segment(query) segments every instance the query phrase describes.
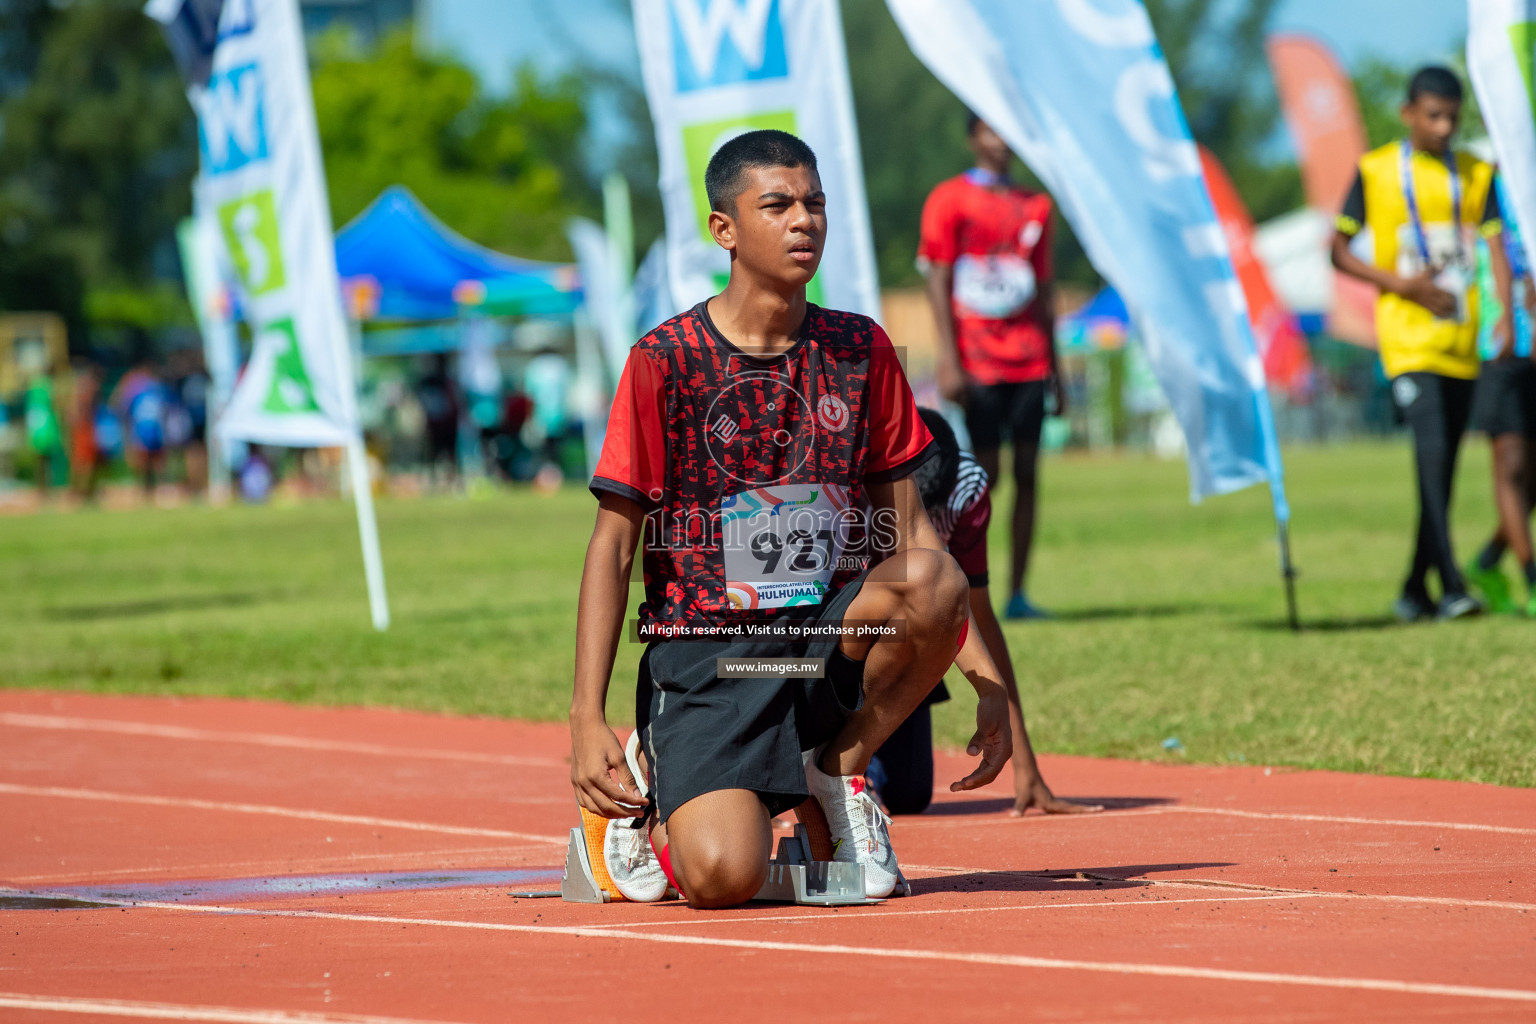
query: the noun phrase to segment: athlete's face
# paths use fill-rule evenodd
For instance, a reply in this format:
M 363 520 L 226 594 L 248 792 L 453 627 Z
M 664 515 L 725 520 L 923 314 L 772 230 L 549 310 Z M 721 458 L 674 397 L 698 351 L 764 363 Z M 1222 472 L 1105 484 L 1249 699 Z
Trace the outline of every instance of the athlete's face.
M 1410 134 L 1410 140 L 1414 147 L 1422 151 L 1444 153 L 1447 149 L 1458 128 L 1461 106 L 1460 100 L 1438 96 L 1428 93 L 1421 93 L 1415 100 L 1402 108 L 1401 117 Z
M 1003 138 L 985 122 L 978 121 L 971 133 L 968 142 L 979 163 L 997 169 L 1005 169 L 1010 161 L 1012 154 Z
M 731 253 L 733 263 L 761 278 L 778 281 L 788 287 L 803 287 L 814 276 L 821 260 L 827 227 L 825 201 L 818 174 L 808 167 L 753 167 L 742 175 L 743 186 L 736 196 L 735 217 L 719 212 L 711 213 L 710 227 L 717 244 Z

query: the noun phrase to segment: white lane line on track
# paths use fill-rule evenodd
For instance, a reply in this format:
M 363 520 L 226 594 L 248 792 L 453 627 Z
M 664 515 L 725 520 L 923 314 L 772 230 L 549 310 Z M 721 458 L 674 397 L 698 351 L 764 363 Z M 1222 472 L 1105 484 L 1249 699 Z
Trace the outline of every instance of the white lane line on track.
M 920 916 L 953 915 L 1014 911 L 1032 911 L 1062 909 L 1188 905 L 1208 902 L 1231 903 L 1269 901 L 1314 897 L 1322 894 L 1289 893 L 1281 895 L 1242 896 L 1206 899 L 1170 899 L 999 905 L 980 907 L 942 908 L 922 910 L 885 910 L 873 908 L 856 913 L 859 918 L 915 917 Z M 607 930 L 628 928 L 763 922 L 807 923 L 834 920 L 823 913 L 811 911 L 805 913 L 733 917 L 725 916 L 699 916 L 683 919 L 586 926 L 592 928 Z
M 121 793 L 57 787 L 39 787 L 5 783 L 0 783 L 0 793 L 186 808 L 264 815 L 356 825 L 393 828 L 412 831 L 512 839 L 525 841 L 566 845 L 568 837 L 555 837 L 512 831 L 430 823 L 263 805 Z
M 7 1008 L 144 1019 L 220 1022 L 231 1024 L 438 1024 L 442 1023 L 416 1019 L 344 1014 L 317 1014 L 308 1012 L 174 1004 L 156 1002 L 52 996 L 0 992 L 0 1007 Z
M 1422 820 L 1393 819 L 1280 812 L 1247 811 L 1239 809 L 1192 806 L 1168 806 L 1119 810 L 1111 809 L 1101 814 L 1087 815 L 1030 815 L 1027 819 L 1032 825 L 1050 820 L 1083 822 L 1116 820 L 1127 817 L 1172 814 L 1204 814 L 1256 819 L 1364 825 L 1390 827 L 1418 827 L 1448 830 L 1536 836 L 1536 828 Z M 949 824 L 952 815 L 933 815 L 924 820 L 903 822 L 908 827 L 929 828 Z M 978 817 L 966 823 L 970 825 L 1017 825 L 1020 819 L 1009 817 Z
M 447 760 L 463 762 L 530 767 L 565 767 L 565 762 L 559 759 L 516 755 L 502 755 L 435 749 L 411 748 L 345 741 L 306 738 L 279 734 L 228 732 L 138 722 L 5 712 L 0 712 L 0 725 L 24 728 L 102 732 L 172 739 L 249 744 L 282 748 Z
M 177 912 L 370 923 L 597 939 L 621 939 L 653 943 L 827 955 L 965 963 L 995 966 L 1149 976 L 1428 995 L 1536 1003 L 1536 990 L 1528 990 L 1377 979 L 1234 970 L 1162 964 L 1064 959 L 1007 954 L 737 939 L 579 926 L 529 925 L 300 910 L 264 910 L 233 906 L 185 904 L 103 899 L 91 900 L 102 904 Z M 44 892 L 0 889 L 0 893 L 41 897 L 78 898 Z
M 1054 873 L 949 866 L 903 865 L 904 870 L 928 873 L 923 877 L 941 877 L 970 874 L 1015 874 L 1038 878 L 1042 881 L 1077 882 L 1084 881 L 1115 881 L 1141 887 L 1159 887 L 1197 888 L 1209 890 L 1274 894 L 1278 896 L 1299 896 L 1351 900 L 1368 900 L 1412 904 L 1441 905 L 1459 907 L 1509 909 L 1523 912 L 1536 910 L 1536 904 L 1510 901 L 1453 897 L 1418 896 L 1402 894 L 1358 892 L 1341 892 L 1333 890 L 1303 890 L 1211 879 L 1151 879 L 1132 876 L 1124 878 L 1095 875 L 1082 879 Z

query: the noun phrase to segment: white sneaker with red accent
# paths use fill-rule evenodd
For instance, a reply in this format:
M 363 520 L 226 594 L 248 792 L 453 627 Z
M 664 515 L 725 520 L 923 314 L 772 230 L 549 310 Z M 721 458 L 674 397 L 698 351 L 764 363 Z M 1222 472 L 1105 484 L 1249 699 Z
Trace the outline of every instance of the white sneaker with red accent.
M 897 886 L 900 874 L 888 831 L 890 820 L 868 790 L 863 776 L 830 776 L 819 769 L 819 750 L 804 753 L 808 789 L 821 805 L 827 819 L 833 843 L 834 861 L 859 863 L 863 866 L 866 897 L 883 898 L 889 896 Z
M 664 898 L 669 883 L 650 842 L 650 812 L 643 816 L 609 821 L 603 845 L 603 861 L 615 886 L 623 896 L 634 902 L 655 902 Z M 636 780 L 641 798 L 648 796 L 645 774 L 640 772 L 636 756 L 640 736 L 637 731 L 631 735 L 626 747 L 626 755 L 629 767 Z

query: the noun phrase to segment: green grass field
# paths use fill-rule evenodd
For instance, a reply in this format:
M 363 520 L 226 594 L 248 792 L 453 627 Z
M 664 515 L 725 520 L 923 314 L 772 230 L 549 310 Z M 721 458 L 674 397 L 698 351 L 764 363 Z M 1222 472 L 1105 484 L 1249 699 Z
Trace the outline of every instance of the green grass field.
M 1189 507 L 1184 466 L 1135 457 L 1063 457 L 1048 461 L 1032 597 L 1060 615 L 1052 622 L 1007 626 L 1035 744 L 1044 751 L 1152 759 L 1278 764 L 1534 785 L 1536 768 L 1536 621 L 1506 618 L 1399 628 L 1385 615 L 1406 562 L 1412 521 L 1408 447 L 1395 442 L 1287 452 L 1304 633 L 1286 631 L 1267 496 L 1261 488 Z M 342 501 L 290 507 L 55 513 L 0 520 L 0 686 L 108 692 L 221 695 L 329 704 L 367 704 L 558 721 L 568 701 L 579 572 L 595 502 L 573 486 L 551 498 L 528 493 L 381 502 L 381 529 L 395 624 L 384 636 L 369 628 L 353 512 Z M 1469 442 L 1456 505 L 1460 552 L 1470 556 L 1492 523 L 1486 443 Z M 950 680 L 958 699 L 940 707 L 936 723 L 943 742 L 960 745 L 968 737 L 969 688 Z M 630 721 L 635 645 L 624 644 L 609 712 L 614 722 Z M 1005 564 L 1004 538 L 994 529 L 994 565 Z M 1167 737 L 1179 738 L 1183 751 L 1164 751 Z

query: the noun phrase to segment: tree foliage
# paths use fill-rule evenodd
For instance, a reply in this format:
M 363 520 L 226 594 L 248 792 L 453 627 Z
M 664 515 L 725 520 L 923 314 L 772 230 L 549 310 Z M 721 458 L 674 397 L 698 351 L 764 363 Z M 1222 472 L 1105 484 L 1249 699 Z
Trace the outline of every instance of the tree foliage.
M 148 287 L 156 275 L 175 272 L 174 226 L 190 209 L 189 184 L 195 169 L 195 125 L 177 72 L 157 26 L 143 14 L 140 0 L 98 0 L 64 5 L 33 0 L 12 0 L 0 22 L 0 82 L 4 87 L 0 119 L 0 306 L 9 309 L 53 309 L 64 313 L 77 329 L 84 319 L 88 293 Z
M 407 33 L 390 36 L 373 55 L 348 54 L 341 37 L 330 37 L 318 47 L 313 87 L 333 215 L 338 226 L 353 218 L 387 186 L 402 183 L 451 228 L 482 244 L 529 258 L 570 259 L 564 228 L 567 217 L 594 208 L 594 190 L 582 169 L 581 148 L 586 124 L 579 82 L 570 77 L 546 83 L 526 69 L 518 74 L 512 94 L 502 99 L 485 96 L 473 72 L 449 58 L 417 53 Z

